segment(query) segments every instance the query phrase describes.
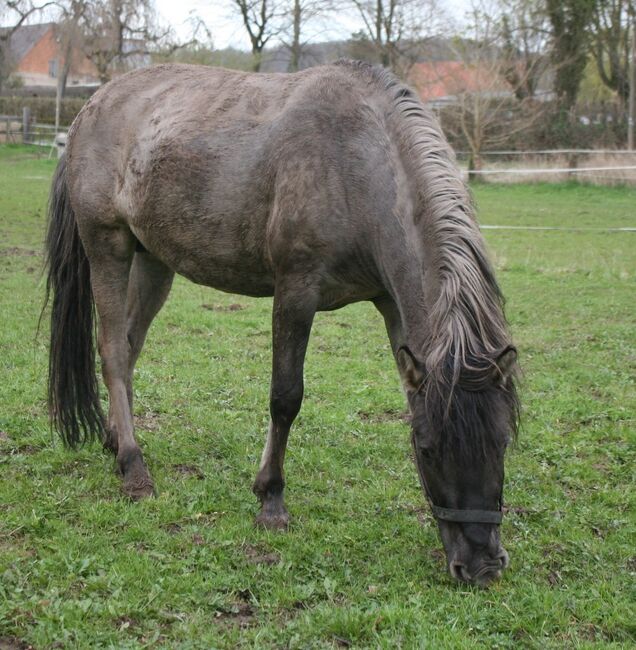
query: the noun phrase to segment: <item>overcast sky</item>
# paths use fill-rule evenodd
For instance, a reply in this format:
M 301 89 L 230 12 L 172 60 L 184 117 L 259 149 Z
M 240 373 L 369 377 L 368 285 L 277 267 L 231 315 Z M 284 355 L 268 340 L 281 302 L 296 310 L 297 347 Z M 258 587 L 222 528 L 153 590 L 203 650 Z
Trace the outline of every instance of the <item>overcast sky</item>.
M 250 45 L 240 18 L 233 13 L 231 7 L 231 0 L 155 0 L 156 7 L 161 17 L 175 29 L 179 37 L 186 39 L 191 33 L 191 16 L 198 15 L 210 29 L 215 47 L 222 48 L 230 46 L 242 49 L 249 49 Z M 343 12 L 331 15 L 329 19 L 314 20 L 307 26 L 304 38 L 310 41 L 322 41 L 348 38 L 352 33 L 361 29 L 361 23 L 354 13 L 348 15 Z M 470 0 L 438 0 L 439 6 L 460 18 L 470 4 Z

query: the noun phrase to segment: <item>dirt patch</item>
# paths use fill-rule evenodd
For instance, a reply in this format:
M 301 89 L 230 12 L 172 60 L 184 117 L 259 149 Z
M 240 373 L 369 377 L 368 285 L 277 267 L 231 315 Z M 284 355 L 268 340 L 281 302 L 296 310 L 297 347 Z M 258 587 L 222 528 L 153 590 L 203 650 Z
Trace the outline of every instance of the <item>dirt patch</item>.
M 404 423 L 409 423 L 411 419 L 410 413 L 403 411 L 398 411 L 391 408 L 380 413 L 372 413 L 364 411 L 358 411 L 358 416 L 363 422 L 380 423 L 400 421 Z
M 0 430 L 0 442 L 8 441 L 9 439 L 9 434 L 4 431 Z
M 42 254 L 40 252 L 35 250 L 29 249 L 22 249 L 17 247 L 1 248 L 0 251 L 0 257 L 16 256 L 23 257 L 30 257 L 39 256 Z
M 233 303 L 229 305 L 222 305 L 218 304 L 214 305 L 210 304 L 203 304 L 202 308 L 212 311 L 219 312 L 231 312 L 240 311 L 246 309 L 245 306 L 238 303 Z
M 182 531 L 182 526 L 179 524 L 175 522 L 167 524 L 161 526 L 161 528 L 167 532 L 172 535 L 176 535 Z
M 249 590 L 242 590 L 236 593 L 236 600 L 228 605 L 220 608 L 215 612 L 215 618 L 218 623 L 225 626 L 237 626 L 241 628 L 245 628 L 254 625 L 256 612 L 250 601 L 252 596 Z
M 178 473 L 185 477 L 193 477 L 199 480 L 203 480 L 205 476 L 203 472 L 200 468 L 195 465 L 185 464 L 175 464 L 171 467 Z
M 34 647 L 26 642 L 22 641 L 15 637 L 0 637 L 0 650 L 32 650 Z
M 271 565 L 278 564 L 280 560 L 280 556 L 278 553 L 249 544 L 244 546 L 244 552 L 248 562 L 251 564 L 262 565 Z
M 125 615 L 117 618 L 114 622 L 119 631 L 123 631 L 127 629 L 131 629 L 139 627 L 139 621 L 131 617 Z
M 0 450 L 0 455 L 6 456 L 19 454 L 30 455 L 40 452 L 42 449 L 42 447 L 30 444 L 24 444 L 13 447 L 6 447 Z M 6 439 L 0 439 L 1 441 Z
M 155 412 L 150 411 L 141 415 L 135 416 L 136 427 L 143 430 L 148 431 L 155 431 L 159 428 L 161 423 L 159 414 Z

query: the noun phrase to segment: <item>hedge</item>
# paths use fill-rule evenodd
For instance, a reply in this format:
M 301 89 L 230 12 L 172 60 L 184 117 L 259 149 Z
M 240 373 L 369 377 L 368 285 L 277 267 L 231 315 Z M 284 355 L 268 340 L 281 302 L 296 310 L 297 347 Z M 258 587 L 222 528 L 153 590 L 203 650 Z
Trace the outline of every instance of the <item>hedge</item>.
M 21 119 L 23 108 L 28 106 L 31 110 L 32 118 L 36 123 L 55 124 L 55 98 L 51 97 L 8 97 L 2 96 L 0 99 L 0 115 L 18 115 Z M 87 100 L 83 98 L 66 98 L 61 101 L 60 120 L 60 124 L 64 126 L 70 125 Z

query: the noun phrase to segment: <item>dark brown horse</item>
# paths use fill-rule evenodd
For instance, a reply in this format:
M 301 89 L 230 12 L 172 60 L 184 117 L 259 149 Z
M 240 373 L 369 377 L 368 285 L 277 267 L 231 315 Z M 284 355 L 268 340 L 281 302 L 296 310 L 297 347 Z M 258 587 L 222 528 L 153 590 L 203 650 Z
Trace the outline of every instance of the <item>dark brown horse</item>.
M 167 297 L 175 271 L 200 284 L 252 296 L 273 296 L 273 363 L 270 404 L 271 422 L 254 489 L 263 506 L 256 521 L 268 527 L 286 527 L 289 518 L 283 500 L 283 464 L 289 429 L 300 408 L 303 394 L 303 364 L 314 313 L 362 300 L 372 300 L 384 318 L 412 413 L 412 437 L 417 469 L 438 523 L 452 576 L 484 585 L 499 575 L 509 560 L 499 541 L 505 448 L 518 423 L 514 382 L 515 352 L 510 342 L 499 293 L 473 213 L 471 201 L 437 121 L 409 89 L 388 72 L 359 63 L 341 62 L 291 75 L 251 74 L 197 66 L 165 65 L 132 72 L 101 88 L 80 112 L 69 133 L 67 153 L 58 166 L 53 185 L 48 236 L 48 290 L 53 293 L 48 397 L 54 424 L 68 445 L 74 446 L 98 435 L 116 456 L 126 494 L 135 499 L 153 494 L 153 484 L 133 432 L 131 377 L 149 326 Z M 93 334 L 93 303 L 99 318 L 98 347 L 110 403 L 106 422 L 102 416 L 96 379 Z

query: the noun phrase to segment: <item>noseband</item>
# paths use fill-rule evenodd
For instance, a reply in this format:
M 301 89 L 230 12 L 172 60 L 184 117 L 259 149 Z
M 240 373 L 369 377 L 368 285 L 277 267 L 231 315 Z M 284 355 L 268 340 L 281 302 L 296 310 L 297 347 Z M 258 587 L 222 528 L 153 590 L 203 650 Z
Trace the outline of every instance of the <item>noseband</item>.
M 460 523 L 466 523 L 501 524 L 504 513 L 500 510 L 457 509 L 446 508 L 434 505 L 429 495 L 428 498 L 432 512 L 436 519 Z
M 500 525 L 503 519 L 502 502 L 502 494 L 499 495 L 499 510 L 460 509 L 447 508 L 435 505 L 433 501 L 432 496 L 416 458 L 416 466 L 420 480 L 433 514 L 436 519 L 458 523 L 479 523 Z

